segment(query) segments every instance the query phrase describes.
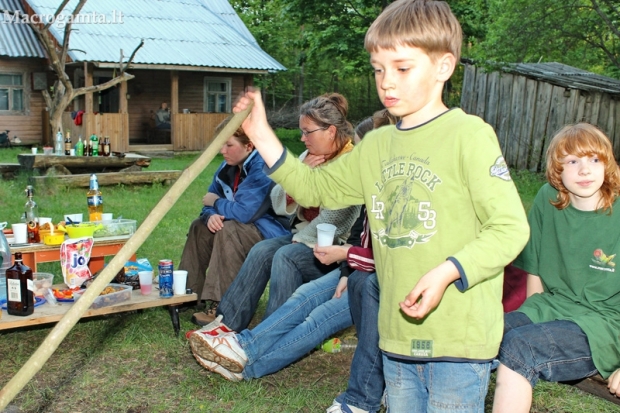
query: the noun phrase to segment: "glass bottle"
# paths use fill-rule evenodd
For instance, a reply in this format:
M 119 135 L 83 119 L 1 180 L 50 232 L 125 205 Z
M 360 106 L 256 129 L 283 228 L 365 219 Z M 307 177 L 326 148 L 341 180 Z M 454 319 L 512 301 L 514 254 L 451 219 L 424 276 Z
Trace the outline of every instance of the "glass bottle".
M 63 156 L 64 152 L 64 139 L 61 131 L 59 127 L 57 134 L 56 133 L 55 148 L 55 155 Z
M 92 147 L 93 149 L 92 141 L 92 137 L 91 135 L 90 139 L 85 141 L 85 156 L 92 156 Z
M 92 223 L 92 221 L 101 221 L 103 212 L 103 204 L 102 193 L 99 189 L 97 178 L 95 174 L 90 175 L 90 187 L 87 193 L 87 202 L 89 214 L 89 219 Z
M 25 205 L 25 218 L 27 226 L 28 238 L 28 243 L 39 243 L 40 239 L 38 219 L 38 208 L 36 203 L 33 199 L 33 187 L 30 185 L 28 185 L 25 191 L 28 199 Z
M 22 316 L 27 316 L 33 314 L 35 301 L 34 290 L 33 274 L 30 268 L 23 264 L 22 256 L 22 252 L 15 252 L 15 264 L 6 270 L 7 288 L 7 311 L 9 315 Z
M 97 135 L 92 135 L 91 139 L 92 149 L 92 156 L 99 156 L 99 137 L 98 139 Z
M 72 141 L 70 136 L 70 132 L 71 131 L 67 130 L 65 135 L 64 144 L 64 155 L 69 156 L 71 152 Z
M 110 150 L 110 139 L 109 137 L 105 137 L 103 143 L 103 156 L 110 156 L 111 151 Z

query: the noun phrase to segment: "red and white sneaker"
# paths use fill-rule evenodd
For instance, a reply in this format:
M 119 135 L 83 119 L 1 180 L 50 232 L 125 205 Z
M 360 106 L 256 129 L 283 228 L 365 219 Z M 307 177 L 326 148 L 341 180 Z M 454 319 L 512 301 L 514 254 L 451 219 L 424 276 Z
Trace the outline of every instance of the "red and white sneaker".
M 222 366 L 214 362 L 212 362 L 201 357 L 195 353 L 192 353 L 198 362 L 203 367 L 208 370 L 219 374 L 228 380 L 234 382 L 238 382 L 243 380 L 243 377 L 241 373 L 234 373 L 229 371 Z
M 235 332 L 231 330 L 221 322 L 221 315 L 211 324 L 220 323 L 209 330 L 207 327 L 195 331 L 189 336 L 190 346 L 194 354 L 208 361 L 216 363 L 233 373 L 241 373 L 248 361 L 247 355 L 237 340 Z

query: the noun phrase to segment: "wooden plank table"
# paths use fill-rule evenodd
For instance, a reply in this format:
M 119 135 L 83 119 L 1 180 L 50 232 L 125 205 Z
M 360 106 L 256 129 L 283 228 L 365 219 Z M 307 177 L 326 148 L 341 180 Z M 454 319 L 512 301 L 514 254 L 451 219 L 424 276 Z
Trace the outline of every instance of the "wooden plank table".
M 40 243 L 35 244 L 29 244 L 22 246 L 10 246 L 11 253 L 21 252 L 24 264 L 31 268 L 33 272 L 37 272 L 37 264 L 45 262 L 55 262 L 60 260 L 60 245 L 50 246 Z M 89 268 L 93 274 L 102 269 L 105 264 L 105 256 L 109 256 L 116 255 L 129 239 L 131 235 L 123 236 L 94 238 L 93 246 L 89 263 Z M 131 258 L 132 262 L 136 260 L 135 253 Z
M 138 310 L 162 306 L 167 306 L 170 314 L 175 334 L 178 336 L 180 330 L 179 315 L 179 308 L 182 304 L 192 302 L 197 300 L 197 293 L 178 295 L 168 298 L 161 298 L 157 289 L 153 288 L 151 294 L 147 295 L 142 295 L 140 290 L 133 290 L 131 300 L 106 307 L 87 310 L 81 318 L 86 318 Z M 59 303 L 55 307 L 48 302 L 34 308 L 34 314 L 24 317 L 8 315 L 7 311 L 2 309 L 2 316 L 0 319 L 0 331 L 18 328 L 30 327 L 45 324 L 54 323 L 60 320 L 70 309 L 73 303 Z M 63 285 L 61 286 L 53 286 L 67 288 Z
M 28 170 L 37 169 L 45 169 L 59 165 L 64 167 L 72 173 L 84 171 L 89 172 L 112 172 L 132 166 L 147 167 L 150 165 L 151 159 L 146 156 L 131 153 L 127 153 L 124 157 L 112 156 L 105 157 L 103 156 L 92 157 L 82 156 L 64 156 L 36 154 L 18 154 L 18 161 L 21 167 Z

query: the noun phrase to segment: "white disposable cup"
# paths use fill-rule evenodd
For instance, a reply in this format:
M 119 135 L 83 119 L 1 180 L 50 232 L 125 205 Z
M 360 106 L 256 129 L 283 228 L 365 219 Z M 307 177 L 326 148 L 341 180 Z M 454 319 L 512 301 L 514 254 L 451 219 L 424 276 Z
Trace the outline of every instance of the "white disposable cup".
M 141 294 L 143 295 L 148 295 L 152 292 L 153 276 L 153 271 L 140 271 L 139 273 L 138 271 Z
M 23 223 L 18 223 L 16 224 L 12 224 L 12 228 L 14 236 L 14 240 L 15 244 L 26 244 L 28 240 L 27 233 L 27 224 Z
M 70 149 L 70 156 L 75 156 L 75 149 L 71 148 L 73 149 Z
M 34 155 L 36 155 L 38 151 L 38 148 L 36 147 L 32 147 L 31 149 L 31 153 Z
M 113 218 L 113 213 L 103 213 L 102 216 L 102 221 L 111 221 Z
M 40 217 L 38 218 L 39 226 L 41 227 L 47 223 L 51 224 L 52 222 L 52 218 L 50 217 Z
M 187 271 L 183 270 L 173 270 L 173 289 L 175 295 L 182 295 L 186 294 Z
M 336 226 L 326 223 L 322 223 L 317 225 L 317 243 L 319 247 L 329 246 L 333 245 L 334 235 L 335 237 Z

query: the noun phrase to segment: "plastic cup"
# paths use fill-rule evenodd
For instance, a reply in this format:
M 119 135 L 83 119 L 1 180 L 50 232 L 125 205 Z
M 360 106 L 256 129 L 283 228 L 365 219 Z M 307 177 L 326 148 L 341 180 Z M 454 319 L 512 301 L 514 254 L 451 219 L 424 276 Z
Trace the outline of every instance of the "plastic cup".
M 70 149 L 70 156 L 75 156 L 75 149 L 71 148 L 73 149 Z
M 336 226 L 326 223 L 322 223 L 317 225 L 317 242 L 318 246 L 322 247 L 329 246 L 333 245 L 334 235 L 335 237 Z
M 39 226 L 41 227 L 46 224 L 51 224 L 52 222 L 52 218 L 50 217 L 40 217 L 38 218 Z
M 173 270 L 173 290 L 175 295 L 182 295 L 186 294 L 187 271 L 183 270 Z
M 102 216 L 102 221 L 111 221 L 113 218 L 113 213 L 103 213 Z
M 45 147 L 43 148 L 44 154 L 45 155 L 52 155 L 53 153 L 53 148 L 51 147 Z
M 34 155 L 36 155 L 38 151 L 38 148 L 36 147 L 32 147 L 31 149 L 31 153 Z
M 28 240 L 27 233 L 27 224 L 23 223 L 18 223 L 16 224 L 12 224 L 12 228 L 14 236 L 14 240 L 15 244 L 26 244 Z
M 139 279 L 141 294 L 143 295 L 147 295 L 151 294 L 152 290 L 153 278 L 153 271 L 141 271 L 137 274 L 139 275 Z
M 68 223 L 69 223 L 69 218 L 72 222 L 77 223 L 81 223 L 83 219 L 83 214 L 65 214 L 64 217 L 65 222 Z

